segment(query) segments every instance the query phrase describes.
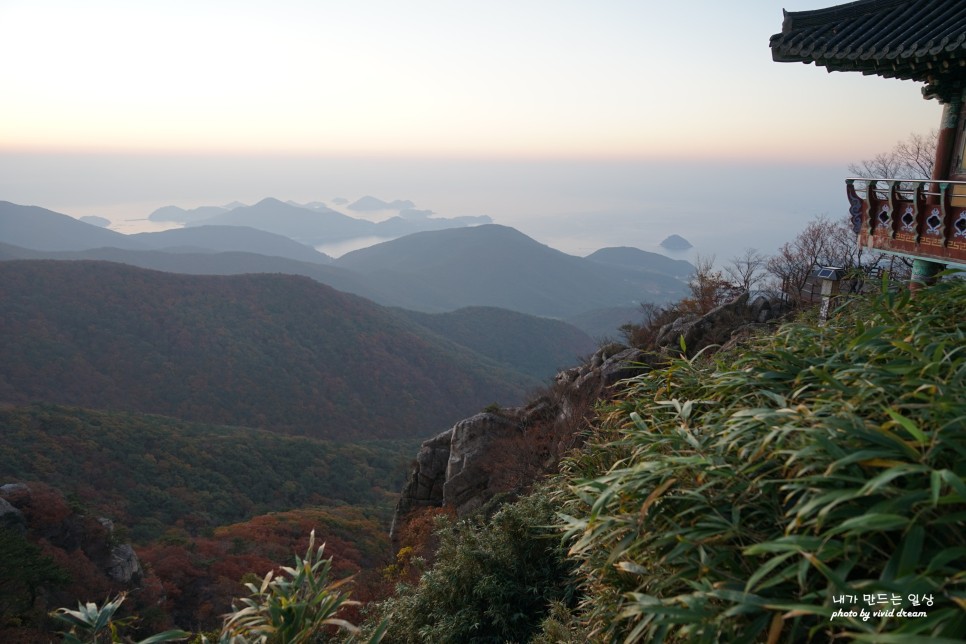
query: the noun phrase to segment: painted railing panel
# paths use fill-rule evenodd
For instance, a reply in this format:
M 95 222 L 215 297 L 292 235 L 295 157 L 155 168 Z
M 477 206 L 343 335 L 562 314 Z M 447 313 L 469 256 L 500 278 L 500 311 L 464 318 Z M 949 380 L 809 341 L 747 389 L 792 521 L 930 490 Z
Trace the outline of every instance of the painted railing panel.
M 846 182 L 850 219 L 859 244 L 867 248 L 914 257 L 966 265 L 966 197 L 966 181 L 948 181 L 891 179 L 847 178 Z

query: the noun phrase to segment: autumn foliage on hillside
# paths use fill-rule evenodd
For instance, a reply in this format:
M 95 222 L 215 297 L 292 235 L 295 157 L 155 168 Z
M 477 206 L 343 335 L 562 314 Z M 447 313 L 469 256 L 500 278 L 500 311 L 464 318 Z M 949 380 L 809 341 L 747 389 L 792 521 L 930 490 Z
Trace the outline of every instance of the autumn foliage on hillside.
M 0 484 L 16 481 L 42 481 L 63 491 L 77 502 L 125 527 L 136 543 L 156 538 L 174 526 L 194 536 L 219 525 L 246 520 L 257 514 L 312 505 L 348 504 L 383 507 L 386 519 L 404 478 L 408 456 L 415 448 L 415 441 L 371 441 L 361 444 L 288 436 L 244 428 L 205 425 L 161 417 L 33 404 L 24 408 L 0 408 L 3 439 L 0 444 Z
M 101 601 L 121 589 L 128 592 L 120 614 L 136 613 L 140 619 L 138 631 L 145 634 L 174 626 L 196 630 L 217 629 L 233 598 L 246 594 L 242 581 L 261 576 L 305 549 L 308 536 L 313 529 L 333 560 L 333 573 L 340 578 L 359 573 L 352 594 L 361 600 L 384 593 L 380 569 L 390 561 L 388 538 L 389 515 L 414 441 L 369 441 L 364 445 L 274 434 L 254 429 L 196 424 L 169 418 L 43 405 L 1 409 L 0 483 L 26 483 L 32 500 L 22 508 L 30 527 L 25 538 L 2 530 L 9 567 L 0 562 L 0 609 L 3 625 L 16 626 L 2 641 L 49 641 L 44 612 L 55 606 L 76 606 L 78 601 Z M 123 542 L 132 537 L 145 574 L 129 588 L 111 583 L 101 566 L 107 542 Z M 115 524 L 110 534 L 98 517 L 109 517 Z M 71 535 L 88 534 L 82 545 Z M 31 595 L 45 598 L 39 604 Z
M 245 594 L 244 581 L 251 581 L 282 564 L 287 565 L 293 553 L 305 551 L 310 533 L 314 529 L 319 543 L 325 543 L 326 556 L 333 559 L 333 573 L 338 579 L 355 575 L 364 569 L 377 570 L 389 560 L 389 543 L 385 525 L 374 516 L 358 508 L 343 506 L 308 508 L 259 516 L 245 522 L 217 528 L 210 536 L 186 538 L 176 532 L 138 550 L 146 569 L 160 581 L 164 598 L 160 608 L 180 627 L 196 631 L 216 629 L 220 624 L 222 616 L 230 609 L 232 600 Z M 358 580 L 352 596 L 364 598 L 379 593 L 378 575 L 368 574 Z
M 21 485 L 3 494 L 3 498 L 22 513 L 25 521 L 22 531 L 14 526 L 0 528 L 0 641 L 49 641 L 49 636 L 44 634 L 47 611 L 59 605 L 75 603 L 78 598 L 101 599 L 124 588 L 125 584 L 112 580 L 106 572 L 105 565 L 111 561 L 111 548 L 118 542 L 111 528 L 96 515 L 85 512 L 70 502 L 57 490 L 41 483 L 33 483 L 28 486 Z M 148 575 L 137 578 L 138 598 L 128 606 L 133 610 L 143 610 L 150 616 L 150 607 L 161 599 L 161 586 L 157 578 Z
M 139 620 L 134 630 L 146 634 L 175 625 L 195 631 L 209 631 L 220 627 L 223 615 L 231 610 L 232 600 L 247 594 L 244 584 L 290 562 L 292 555 L 306 549 L 310 532 L 315 532 L 318 541 L 325 544 L 326 557 L 332 557 L 332 574 L 342 579 L 369 570 L 358 576 L 353 595 L 367 600 L 386 592 L 378 571 L 390 560 L 387 530 L 377 511 L 348 506 L 307 508 L 258 516 L 240 523 L 219 527 L 205 536 L 192 536 L 174 527 L 159 540 L 136 548 L 144 571 L 127 584 L 110 580 L 104 568 L 112 547 L 122 535 L 112 532 L 97 516 L 69 502 L 59 491 L 40 483 L 32 483 L 4 496 L 25 515 L 25 534 L 0 527 L 0 638 L 4 641 L 49 641 L 50 635 L 46 613 L 55 607 L 100 601 L 123 590 L 128 597 L 121 614 L 136 614 Z

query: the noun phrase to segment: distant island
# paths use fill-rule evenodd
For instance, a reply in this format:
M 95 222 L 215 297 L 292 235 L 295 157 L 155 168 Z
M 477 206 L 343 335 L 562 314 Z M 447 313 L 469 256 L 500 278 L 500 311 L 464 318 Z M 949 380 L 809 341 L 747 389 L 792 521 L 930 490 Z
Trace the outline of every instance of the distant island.
M 676 234 L 672 234 L 663 240 L 659 245 L 665 249 L 678 251 L 685 250 L 692 248 L 693 246 L 689 241 Z
M 103 228 L 107 227 L 112 223 L 107 218 L 91 215 L 80 217 L 80 221 Z
M 389 202 L 367 195 L 346 206 L 349 210 L 362 211 L 387 210 L 403 210 L 415 208 L 414 202 L 407 200 L 396 200 Z

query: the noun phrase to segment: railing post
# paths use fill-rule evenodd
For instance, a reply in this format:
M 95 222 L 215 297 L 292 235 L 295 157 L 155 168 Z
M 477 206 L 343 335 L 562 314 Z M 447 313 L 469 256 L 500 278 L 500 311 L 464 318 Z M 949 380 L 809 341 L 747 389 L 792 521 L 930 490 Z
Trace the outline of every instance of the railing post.
M 945 265 L 928 260 L 916 258 L 913 263 L 909 285 L 909 289 L 913 293 L 936 282 L 938 273 L 945 269 Z
M 852 230 L 857 236 L 861 231 L 862 212 L 863 206 L 863 200 L 857 196 L 854 184 L 854 179 L 846 179 L 847 196 L 850 204 L 849 213 Z
M 894 239 L 896 234 L 896 204 L 898 200 L 898 193 L 900 182 L 894 180 L 888 182 L 889 189 L 888 200 L 888 208 L 889 208 L 887 225 L 890 238 Z
M 877 179 L 870 179 L 867 183 L 865 202 L 866 223 L 867 233 L 870 236 L 874 234 L 876 218 L 875 212 L 877 208 L 878 201 L 875 192 L 877 188 Z
M 909 284 L 909 291 L 913 293 L 936 282 L 938 273 L 945 269 L 945 264 L 925 259 L 915 258 L 913 264 Z M 948 216 L 949 211 L 948 204 L 951 192 L 948 182 L 934 182 L 940 194 L 938 199 L 942 222 L 941 227 L 941 239 L 943 247 L 947 246 L 949 225 Z
M 914 197 L 915 209 L 915 245 L 920 244 L 924 227 L 927 199 L 925 192 L 928 184 L 924 182 L 918 182 L 916 186 Z

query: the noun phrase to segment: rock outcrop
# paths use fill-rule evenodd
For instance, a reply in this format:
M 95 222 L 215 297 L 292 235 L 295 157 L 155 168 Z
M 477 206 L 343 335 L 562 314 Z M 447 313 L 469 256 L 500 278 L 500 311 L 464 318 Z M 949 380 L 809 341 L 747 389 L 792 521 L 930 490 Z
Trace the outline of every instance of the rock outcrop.
M 613 343 L 599 349 L 586 364 L 559 373 L 551 390 L 525 407 L 492 409 L 463 420 L 422 444 L 396 508 L 391 534 L 395 544 L 406 517 L 417 508 L 448 507 L 461 517 L 478 510 L 497 495 L 519 493 L 529 488 L 538 477 L 554 470 L 564 454 L 578 444 L 594 402 L 603 396 L 620 381 L 647 370 L 657 357 Z
M 455 508 L 459 516 L 465 515 L 479 508 L 494 492 L 492 482 L 505 473 L 506 464 L 494 452 L 494 447 L 499 445 L 506 446 L 516 442 L 512 439 L 522 436 L 524 429 L 523 419 L 514 414 L 503 415 L 496 413 L 484 412 L 459 422 L 452 428 L 449 445 L 449 452 L 443 485 L 443 504 Z
M 659 348 L 670 349 L 678 349 L 682 338 L 688 355 L 693 355 L 709 345 L 724 345 L 746 325 L 765 322 L 777 316 L 780 311 L 780 304 L 765 295 L 758 292 L 753 298 L 749 292 L 744 292 L 732 300 L 717 307 L 702 316 L 692 315 L 684 315 L 665 325 L 658 331 L 655 343 Z
M 114 582 L 126 585 L 135 583 L 143 577 L 144 572 L 140 562 L 132 546 L 128 543 L 122 543 L 112 547 L 110 551 L 110 557 L 104 566 L 105 573 Z
M 136 584 L 143 576 L 143 569 L 134 550 L 129 543 L 119 542 L 112 521 L 106 518 L 95 518 L 72 509 L 58 492 L 44 486 L 38 490 L 37 486 L 18 483 L 0 486 L 0 527 L 12 527 L 32 540 L 40 540 L 74 557 L 83 556 L 112 582 L 126 586 Z
M 738 322 L 750 317 L 747 304 L 749 295 L 746 291 L 730 302 L 721 305 L 702 316 L 683 316 L 661 328 L 658 333 L 656 342 L 659 347 L 677 346 L 682 339 L 690 354 L 710 344 L 719 343 L 727 339 Z
M 26 521 L 22 512 L 0 496 L 0 529 L 7 529 L 22 534 L 26 531 Z
M 776 315 L 780 309 L 779 305 L 760 293 L 752 297 L 747 292 L 701 316 L 685 315 L 660 328 L 654 342 L 655 351 L 649 352 L 614 343 L 601 347 L 584 365 L 558 372 L 551 390 L 525 407 L 488 410 L 463 420 L 422 444 L 396 507 L 391 533 L 392 541 L 398 548 L 400 532 L 410 515 L 421 508 L 448 507 L 460 518 L 480 509 L 497 496 L 525 492 L 540 476 L 555 470 L 564 454 L 579 445 L 595 402 L 609 395 L 619 383 L 666 361 L 672 354 L 679 355 L 682 336 L 689 356 L 710 345 L 728 345 Z

